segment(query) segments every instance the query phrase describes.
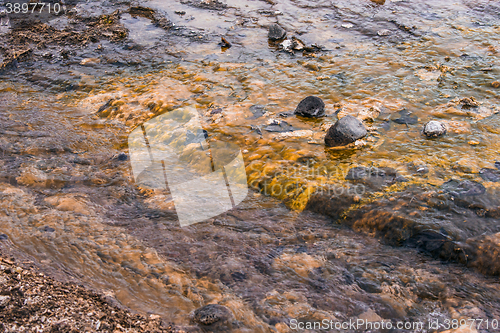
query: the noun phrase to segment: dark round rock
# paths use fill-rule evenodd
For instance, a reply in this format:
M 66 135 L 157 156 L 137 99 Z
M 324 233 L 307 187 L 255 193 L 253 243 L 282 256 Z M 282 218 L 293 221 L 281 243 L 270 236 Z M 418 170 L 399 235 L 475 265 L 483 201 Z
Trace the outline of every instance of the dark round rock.
M 0 241 L 7 240 L 8 239 L 8 235 L 4 234 L 0 234 Z
M 268 38 L 272 40 L 278 40 L 282 39 L 286 36 L 286 32 L 282 27 L 277 24 L 272 24 L 269 28 Z
M 447 133 L 446 127 L 444 124 L 438 121 L 433 120 L 431 121 L 430 121 L 425 124 L 422 132 L 426 137 L 431 138 L 439 137 Z
M 232 316 L 231 311 L 226 307 L 221 305 L 215 304 L 209 304 L 195 310 L 194 317 L 194 321 L 199 324 L 204 325 L 212 325 L 216 323 L 223 322 L 227 322 Z
M 116 158 L 118 159 L 116 160 L 122 161 L 126 161 L 128 159 L 128 155 L 127 154 L 122 152 L 123 153 L 118 154 Z
M 500 162 L 496 161 L 494 165 L 496 168 L 500 170 Z
M 294 112 L 297 115 L 305 117 L 313 118 L 320 117 L 324 116 L 324 111 L 325 105 L 323 101 L 319 97 L 313 96 L 308 96 L 300 102 Z
M 326 146 L 331 147 L 336 147 L 346 145 L 354 142 L 366 136 L 367 135 L 367 131 L 363 124 L 356 118 L 352 116 L 347 115 L 336 122 L 327 132 L 325 138 L 325 142 Z

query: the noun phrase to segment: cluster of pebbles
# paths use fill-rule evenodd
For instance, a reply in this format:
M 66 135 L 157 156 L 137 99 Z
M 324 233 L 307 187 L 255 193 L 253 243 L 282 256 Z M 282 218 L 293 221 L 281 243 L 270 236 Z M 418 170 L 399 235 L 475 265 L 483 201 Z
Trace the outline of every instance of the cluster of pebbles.
M 364 124 L 356 117 L 349 115 L 345 115 L 339 119 L 336 123 L 329 128 L 324 140 L 327 147 L 339 147 L 351 144 L 365 137 L 368 133 L 368 132 Z M 325 104 L 319 97 L 313 96 L 308 96 L 300 102 L 294 112 L 298 116 L 309 118 L 317 118 L 325 116 Z M 436 138 L 445 135 L 447 131 L 446 125 L 436 120 L 432 120 L 423 125 L 422 134 L 428 138 Z M 419 121 L 411 117 L 402 122 L 407 124 L 414 121 L 412 120 Z M 396 121 L 400 119 L 399 117 Z

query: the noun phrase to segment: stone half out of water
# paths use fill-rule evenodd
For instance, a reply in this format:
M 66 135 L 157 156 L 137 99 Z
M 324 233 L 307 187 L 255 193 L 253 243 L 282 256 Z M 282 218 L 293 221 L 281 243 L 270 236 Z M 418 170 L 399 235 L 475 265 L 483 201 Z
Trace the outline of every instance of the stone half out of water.
M 331 147 L 337 147 L 346 145 L 354 142 L 366 136 L 367 135 L 367 131 L 364 125 L 356 118 L 352 116 L 347 115 L 336 122 L 327 132 L 325 138 L 325 142 L 326 146 Z
M 299 103 L 294 113 L 299 116 L 311 118 L 316 118 L 321 117 L 325 115 L 325 110 L 324 112 L 325 105 L 321 98 L 314 96 L 308 96 Z
M 438 121 L 433 120 L 428 122 L 424 125 L 424 127 L 422 133 L 428 138 L 434 138 L 442 136 L 447 132 L 446 126 L 442 123 Z

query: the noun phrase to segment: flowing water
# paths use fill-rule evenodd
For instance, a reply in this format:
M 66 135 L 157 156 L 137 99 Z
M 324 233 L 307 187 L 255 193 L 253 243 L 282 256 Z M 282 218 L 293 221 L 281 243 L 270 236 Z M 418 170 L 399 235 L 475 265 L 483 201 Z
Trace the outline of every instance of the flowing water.
M 118 23 L 129 32 L 122 41 L 97 40 L 78 46 L 70 56 L 40 60 L 44 54 L 59 52 L 55 45 L 33 50 L 35 60 L 17 63 L 17 67 L 3 72 L 0 87 L 0 192 L 1 248 L 16 248 L 47 269 L 108 294 L 134 311 L 157 314 L 188 332 L 197 330 L 191 312 L 213 302 L 228 307 L 235 317 L 228 330 L 236 332 L 289 332 L 295 319 L 304 322 L 364 320 L 425 323 L 424 327 L 387 331 L 434 332 L 447 330 L 446 320 L 489 320 L 471 332 L 493 332 L 492 320 L 500 320 L 500 287 L 498 283 L 499 187 L 494 164 L 500 160 L 499 89 L 492 83 L 499 80 L 500 7 L 496 1 L 240 1 L 225 4 L 217 1 L 150 1 L 139 5 L 87 2 L 76 6 L 81 17 L 122 10 Z M 229 140 L 241 147 L 251 190 L 246 199 L 233 210 L 198 224 L 180 228 L 171 194 L 135 182 L 128 157 L 128 134 L 138 126 L 159 115 L 189 107 L 197 109 L 210 140 Z M 343 150 L 324 147 L 325 130 L 345 113 L 363 118 L 370 133 L 364 140 Z M 399 177 L 377 179 L 354 188 L 345 175 L 356 166 L 391 168 Z M 281 51 L 279 42 L 267 42 L 267 25 L 277 22 L 306 46 L 306 50 Z M 325 101 L 327 117 L 313 120 L 290 115 L 303 97 L 317 95 Z M 449 196 L 450 180 L 484 188 L 484 193 L 458 201 Z M 429 140 L 421 135 L 422 124 L 436 118 L 449 126 L 445 137 Z M 343 189 L 333 197 L 354 196 L 353 202 L 334 201 L 331 192 L 314 200 L 316 190 Z M 71 23 L 75 30 L 84 29 L 63 16 L 49 23 L 58 30 Z M 449 243 L 432 246 L 437 232 Z M 221 35 L 233 45 L 228 49 L 218 45 Z M 168 28 L 157 23 L 160 15 L 169 21 Z M 437 319 L 444 325 L 438 329 L 428 326 Z M 333 202 L 334 209 L 316 208 Z M 422 246 L 424 236 L 432 239 Z

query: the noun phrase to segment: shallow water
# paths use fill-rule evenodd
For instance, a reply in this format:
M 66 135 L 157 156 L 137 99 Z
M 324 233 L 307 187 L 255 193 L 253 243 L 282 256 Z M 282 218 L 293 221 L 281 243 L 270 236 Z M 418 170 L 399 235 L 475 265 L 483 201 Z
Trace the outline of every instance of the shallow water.
M 125 13 L 120 20 L 130 33 L 123 43 L 102 42 L 103 52 L 93 43 L 72 61 L 41 66 L 19 65 L 18 72 L 7 73 L 1 85 L 1 232 L 9 237 L 1 247 L 15 247 L 42 265 L 115 297 L 120 303 L 142 313 L 156 313 L 188 331 L 196 329 L 189 313 L 203 305 L 214 302 L 229 307 L 235 316 L 232 332 L 286 332 L 291 319 L 310 321 L 359 319 L 428 322 L 433 319 L 500 319 L 498 278 L 485 276 L 461 265 L 436 260 L 411 248 L 386 246 L 377 239 L 377 231 L 354 225 L 356 232 L 336 223 L 340 221 L 303 210 L 317 187 L 350 185 L 345 175 L 354 166 L 392 167 L 408 181 L 370 189 L 360 188 L 361 214 L 371 202 L 397 210 L 399 201 L 413 203 L 403 197 L 407 188 L 423 193 L 452 179 L 481 181 L 493 200 L 499 183 L 485 181 L 478 172 L 500 160 L 498 91 L 490 84 L 499 78 L 498 62 L 500 9 L 495 1 L 386 1 L 382 5 L 369 1 L 278 1 L 239 1 L 223 8 L 215 2 L 148 1 L 141 4 L 163 12 L 175 26 L 166 32 L 147 18 Z M 204 222 L 181 229 L 169 191 L 150 190 L 134 182 L 129 161 L 118 156 L 127 152 L 127 136 L 135 127 L 159 114 L 188 106 L 197 108 L 211 140 L 231 140 L 242 148 L 252 191 L 236 209 Z M 419 221 L 437 230 L 444 228 L 459 241 L 499 233 L 498 219 L 460 211 L 453 205 L 450 212 L 422 212 Z M 342 150 L 324 149 L 324 129 L 337 120 L 336 112 L 357 116 L 371 107 L 381 110 L 379 117 L 366 123 L 371 132 L 360 146 Z M 289 54 L 267 40 L 267 24 L 277 22 L 307 45 L 322 45 L 323 51 Z M 307 95 L 320 96 L 326 103 L 327 117 L 315 121 L 277 114 L 291 111 Z M 450 128 L 445 138 L 426 140 L 420 133 L 422 125 L 432 118 L 448 122 Z M 302 131 L 289 134 L 266 131 L 266 126 L 276 118 Z M 87 3 L 79 6 L 84 13 L 114 11 L 112 4 Z M 417 124 L 394 123 L 403 108 L 419 119 Z M 458 99 L 472 96 L 481 103 L 478 108 L 465 109 Z M 233 46 L 225 51 L 217 44 L 222 34 Z M 429 173 L 414 173 L 408 164 L 428 167 Z M 80 59 L 96 57 L 102 60 L 85 67 Z M 291 183 L 297 189 L 286 193 L 281 189 Z

